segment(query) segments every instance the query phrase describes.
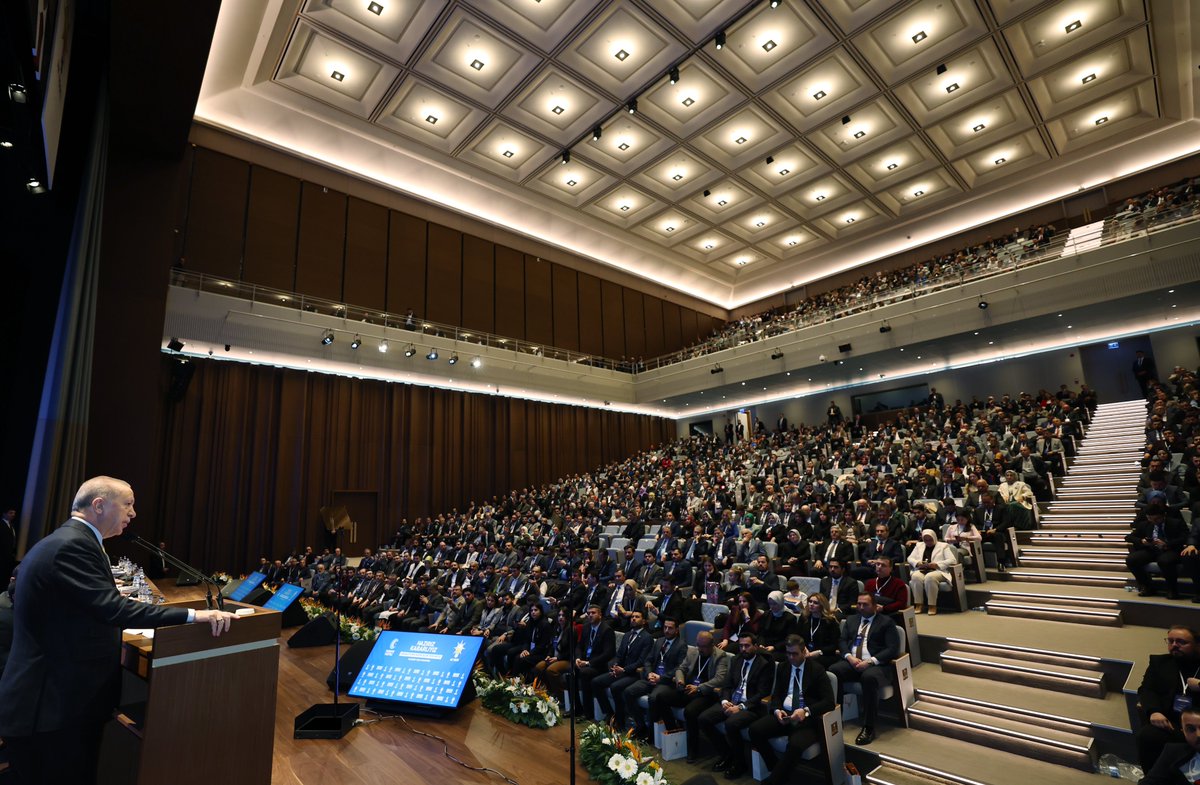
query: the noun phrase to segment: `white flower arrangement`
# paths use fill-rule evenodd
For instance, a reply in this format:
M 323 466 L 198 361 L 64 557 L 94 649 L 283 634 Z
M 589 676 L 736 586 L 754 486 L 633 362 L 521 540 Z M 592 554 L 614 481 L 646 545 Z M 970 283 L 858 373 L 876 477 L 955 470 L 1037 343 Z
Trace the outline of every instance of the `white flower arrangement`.
M 628 734 L 622 734 L 607 726 L 599 723 L 593 723 L 584 726 L 580 734 L 580 760 L 592 779 L 604 785 L 671 785 L 665 779 L 661 762 L 644 753 L 640 745 Z
M 518 679 L 491 679 L 483 669 L 475 670 L 473 677 L 478 697 L 485 708 L 513 722 L 536 728 L 552 728 L 562 721 L 561 710 L 557 700 L 547 694 L 538 682 L 527 684 Z

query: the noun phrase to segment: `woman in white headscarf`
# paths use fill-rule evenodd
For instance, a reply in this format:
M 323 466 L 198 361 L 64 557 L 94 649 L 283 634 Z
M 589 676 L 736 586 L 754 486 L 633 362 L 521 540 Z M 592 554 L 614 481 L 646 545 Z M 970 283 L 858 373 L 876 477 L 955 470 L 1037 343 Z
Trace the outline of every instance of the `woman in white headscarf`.
M 949 583 L 951 579 L 949 572 L 953 565 L 958 562 L 956 550 L 946 543 L 937 540 L 937 533 L 931 529 L 926 529 L 921 532 L 921 541 L 914 545 L 907 560 L 912 570 L 912 578 L 909 585 L 916 613 L 924 613 L 927 604 L 929 615 L 935 615 L 937 611 L 937 602 L 940 583 Z

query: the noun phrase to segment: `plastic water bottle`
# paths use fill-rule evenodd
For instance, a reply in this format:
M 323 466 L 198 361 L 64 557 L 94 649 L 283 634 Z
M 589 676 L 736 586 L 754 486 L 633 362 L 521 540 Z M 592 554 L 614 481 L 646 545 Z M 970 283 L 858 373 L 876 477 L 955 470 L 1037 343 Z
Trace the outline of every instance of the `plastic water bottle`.
M 1133 782 L 1138 782 L 1143 776 L 1142 770 L 1139 766 L 1127 762 L 1109 752 L 1099 758 L 1099 772 L 1114 778 L 1124 779 Z

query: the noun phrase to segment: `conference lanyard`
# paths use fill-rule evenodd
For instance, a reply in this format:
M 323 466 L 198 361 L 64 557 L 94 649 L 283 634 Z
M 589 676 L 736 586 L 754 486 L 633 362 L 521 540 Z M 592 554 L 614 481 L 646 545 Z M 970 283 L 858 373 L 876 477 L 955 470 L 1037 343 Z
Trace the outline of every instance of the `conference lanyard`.
M 711 660 L 711 656 L 706 658 L 701 662 L 698 663 L 697 670 L 693 683 L 697 685 L 701 683 L 702 679 L 706 672 L 708 665 Z

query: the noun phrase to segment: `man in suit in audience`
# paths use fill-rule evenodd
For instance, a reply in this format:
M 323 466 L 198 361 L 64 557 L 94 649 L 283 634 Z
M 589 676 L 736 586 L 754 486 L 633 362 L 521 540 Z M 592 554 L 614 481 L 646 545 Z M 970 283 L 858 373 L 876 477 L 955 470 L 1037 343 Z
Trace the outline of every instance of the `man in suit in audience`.
M 119 699 L 121 680 L 120 653 L 122 628 L 144 628 L 198 622 L 211 624 L 214 637 L 229 629 L 234 614 L 216 610 L 196 610 L 152 605 L 125 598 L 117 591 L 102 540 L 121 534 L 135 515 L 133 491 L 127 482 L 102 475 L 85 481 L 74 496 L 69 520 L 37 543 L 21 563 L 15 595 L 13 646 L 0 683 L 0 734 L 6 742 L 16 783 L 92 783 L 96 779 L 101 733 Z
M 1166 745 L 1183 741 L 1183 736 L 1180 730 L 1181 710 L 1184 706 L 1196 706 L 1200 700 L 1200 652 L 1195 631 L 1186 626 L 1177 625 L 1168 629 L 1166 634 L 1167 654 L 1151 655 L 1137 692 L 1138 700 L 1145 720 L 1133 736 L 1138 750 L 1139 765 L 1147 772 L 1154 766 Z
M 844 532 L 840 526 L 835 525 L 830 530 L 830 539 L 819 544 L 816 548 L 816 557 L 809 574 L 815 577 L 826 575 L 829 562 L 835 559 L 846 565 L 853 562 L 853 546 L 844 539 Z
M 998 505 L 994 493 L 985 490 L 980 496 L 980 504 L 972 512 L 973 522 L 985 542 L 992 543 L 996 551 L 998 570 L 1003 573 L 1011 561 L 1011 544 L 1009 530 L 1011 526 L 1007 516 L 1007 507 Z
M 634 724 L 634 736 L 647 742 L 651 737 L 650 729 L 657 722 L 663 719 L 663 694 L 674 692 L 676 687 L 673 677 L 686 658 L 688 646 L 679 634 L 681 621 L 669 616 L 662 621 L 662 637 L 656 640 L 641 669 L 640 679 L 624 690 L 626 709 Z M 648 695 L 648 709 L 644 713 L 638 705 L 639 698 Z
M 1132 368 L 1133 373 L 1141 391 L 1143 398 L 1147 397 L 1149 383 L 1157 379 L 1157 373 L 1154 359 L 1145 355 L 1143 351 L 1139 350 L 1135 352 L 1135 359 Z
M 868 580 L 875 577 L 879 561 L 885 557 L 893 563 L 904 560 L 904 553 L 902 544 L 896 540 L 891 538 L 888 523 L 876 523 L 875 528 L 875 537 L 859 545 L 859 554 L 862 566 L 856 566 L 852 571 L 852 576 L 860 580 Z
M 820 587 L 821 591 L 829 600 L 834 609 L 843 617 L 853 609 L 858 595 L 858 581 L 852 577 L 845 574 L 845 562 L 836 557 L 829 562 L 827 575 L 821 579 Z
M 729 669 L 727 679 L 720 692 L 720 702 L 709 707 L 698 717 L 698 726 L 705 739 L 720 757 L 711 768 L 716 771 L 723 771 L 730 780 L 739 777 L 745 772 L 745 751 L 741 731 L 767 712 L 763 700 L 771 694 L 774 660 L 759 654 L 754 633 L 745 632 L 738 642 L 738 656 Z M 724 721 L 724 734 L 717 733 L 716 726 Z
M 896 644 L 896 624 L 890 617 L 879 612 L 873 596 L 864 592 L 857 597 L 857 614 L 849 617 L 844 624 L 840 649 L 844 658 L 829 669 L 839 678 L 839 699 L 844 693 L 844 685 L 850 682 L 859 682 L 862 686 L 862 728 L 856 739 L 856 744 L 863 746 L 870 744 L 876 737 L 876 724 L 881 690 L 890 684 L 890 665 L 899 654 Z
M 603 610 L 598 606 L 590 606 L 587 611 L 587 618 L 580 631 L 576 647 L 575 673 L 577 682 L 573 691 L 573 708 L 580 717 L 591 718 L 593 701 L 592 680 L 605 673 L 616 651 L 615 636 L 613 629 L 603 620 Z
M 651 695 L 651 700 L 657 704 L 656 713 L 662 718 L 667 731 L 678 730 L 678 723 L 671 709 L 682 707 L 687 737 L 687 763 L 693 764 L 708 756 L 702 752 L 699 731 L 699 716 L 719 701 L 721 689 L 727 681 L 730 665 L 734 660 L 734 656 L 715 646 L 713 632 L 704 629 L 697 636 L 695 649 L 688 652 L 684 661 L 674 673 L 675 689 L 669 692 L 655 690 Z
M 762 757 L 770 773 L 763 781 L 767 785 L 781 785 L 786 782 L 805 750 L 814 743 L 822 742 L 821 716 L 835 707 L 836 699 L 833 688 L 823 667 L 814 659 L 809 660 L 804 637 L 792 634 L 785 642 L 786 659 L 776 665 L 774 684 L 768 713 L 749 726 L 750 744 Z M 782 757 L 778 756 L 769 740 L 780 736 L 788 736 L 788 742 Z
M 591 680 L 590 690 L 599 706 L 601 721 L 608 721 L 610 716 L 615 717 L 617 729 L 625 728 L 625 709 L 624 690 L 635 683 L 640 675 L 640 669 L 653 647 L 653 639 L 646 630 L 645 617 L 641 611 L 634 611 L 630 620 L 630 630 L 624 634 L 615 654 L 609 663 L 607 672 L 599 674 Z
M 1180 595 L 1177 588 L 1178 572 L 1183 550 L 1190 533 L 1180 517 L 1170 516 L 1161 501 L 1156 500 L 1139 515 L 1126 539 L 1130 547 L 1130 552 L 1126 559 L 1127 568 L 1133 573 L 1140 588 L 1139 596 L 1153 596 L 1157 593 L 1152 584 L 1147 568 L 1152 563 L 1157 563 L 1167 588 L 1167 599 L 1178 599 Z
M 1138 785 L 1191 785 L 1200 780 L 1200 707 L 1186 709 L 1182 712 L 1180 720 L 1182 734 L 1184 739 L 1183 743 L 1176 742 L 1165 745 L 1155 764 L 1140 781 Z

